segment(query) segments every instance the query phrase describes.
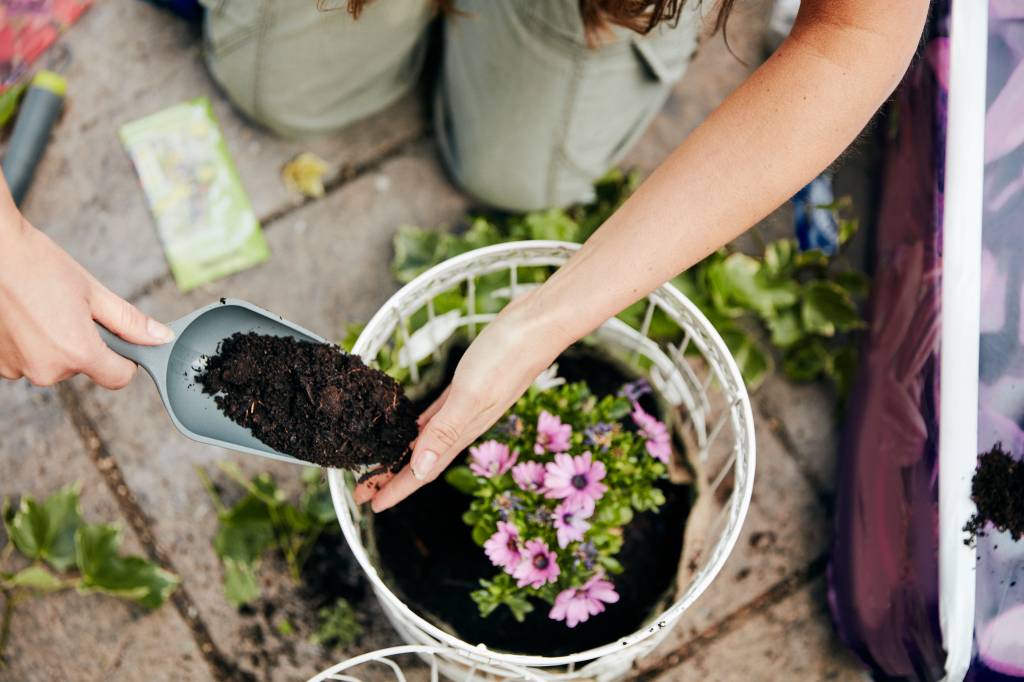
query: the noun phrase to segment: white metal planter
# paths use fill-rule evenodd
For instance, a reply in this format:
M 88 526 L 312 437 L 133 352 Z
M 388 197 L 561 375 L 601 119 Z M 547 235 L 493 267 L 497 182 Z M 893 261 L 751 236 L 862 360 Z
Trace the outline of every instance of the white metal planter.
M 336 469 L 329 473 L 330 490 L 342 530 L 393 627 L 410 646 L 370 653 L 332 667 L 313 679 L 359 680 L 356 667 L 375 660 L 389 666 L 398 681 L 405 678 L 389 656 L 417 652 L 430 666 L 432 680 L 439 672 L 452 679 L 583 680 L 611 681 L 624 675 L 638 658 L 653 649 L 715 578 L 736 542 L 749 505 L 753 484 L 755 457 L 754 429 L 750 403 L 739 371 L 724 342 L 701 312 L 675 288 L 666 284 L 649 295 L 643 322 L 636 328 L 615 317 L 604 324 L 590 338 L 611 352 L 647 359 L 651 386 L 668 405 L 683 407 L 691 441 L 698 450 L 694 456 L 708 474 L 700 498 L 711 505 L 706 528 L 706 550 L 693 560 L 684 584 L 679 585 L 676 602 L 633 634 L 599 647 L 569 655 L 550 657 L 492 651 L 447 632 L 413 611 L 396 596 L 381 577 L 379 567 L 367 552 L 368 516 L 352 501 L 352 477 Z M 471 337 L 495 316 L 476 311 L 476 282 L 481 276 L 506 272 L 509 286 L 497 295 L 513 298 L 531 285 L 519 283 L 519 268 L 545 267 L 552 273 L 579 248 L 576 244 L 552 241 L 529 241 L 502 244 L 475 250 L 435 266 L 398 291 L 369 322 L 355 344 L 354 352 L 371 363 L 383 348 L 402 346 L 397 356 L 408 367 L 412 383 L 419 382 L 419 362 L 435 354 L 452 333 L 463 328 Z M 648 335 L 656 308 L 681 329 L 677 343 L 660 343 Z M 435 316 L 433 299 L 456 287 L 466 293 L 467 309 Z M 409 318 L 424 310 L 428 322 L 418 330 L 410 330 Z

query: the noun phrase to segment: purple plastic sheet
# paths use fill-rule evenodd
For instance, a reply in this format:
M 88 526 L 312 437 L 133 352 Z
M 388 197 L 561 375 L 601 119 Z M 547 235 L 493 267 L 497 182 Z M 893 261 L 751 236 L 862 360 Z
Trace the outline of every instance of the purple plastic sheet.
M 983 221 L 981 287 L 978 449 L 986 452 L 998 441 L 1019 460 L 1024 454 L 1024 321 L 1020 312 L 1024 284 L 1024 92 L 1024 3 L 1019 0 L 993 0 L 990 5 Z M 1024 541 L 1013 541 L 1011 535 L 990 530 L 977 540 L 978 562 L 975 590 L 975 659 L 967 678 L 975 681 L 1024 679 Z
M 939 624 L 938 535 L 964 537 L 962 528 L 939 528 L 937 439 L 939 303 L 946 85 L 948 54 L 948 5 L 936 6 L 924 58 L 916 63 L 897 92 L 893 139 L 887 147 L 882 205 L 878 225 L 878 254 L 872 320 L 857 388 L 852 398 L 843 435 L 837 494 L 836 533 L 829 572 L 831 608 L 840 634 L 879 679 L 939 680 L 944 676 L 945 647 L 972 645 L 968 642 L 943 642 Z M 978 447 L 983 452 L 999 441 L 1018 458 L 1024 457 L 1024 222 L 1024 0 L 990 0 L 982 241 Z M 975 594 L 974 658 L 966 679 L 976 682 L 1024 680 L 1024 542 L 990 528 L 977 540 L 978 562 L 974 583 L 961 586 Z
M 856 388 L 847 408 L 837 476 L 836 525 L 829 572 L 829 597 L 836 626 L 843 639 L 878 678 L 936 680 L 943 676 L 945 658 L 939 622 L 938 590 L 938 358 L 942 210 L 948 56 L 948 1 L 935 4 L 923 55 L 915 61 L 898 90 L 890 117 L 891 138 L 887 141 L 877 233 L 876 270 L 869 329 Z

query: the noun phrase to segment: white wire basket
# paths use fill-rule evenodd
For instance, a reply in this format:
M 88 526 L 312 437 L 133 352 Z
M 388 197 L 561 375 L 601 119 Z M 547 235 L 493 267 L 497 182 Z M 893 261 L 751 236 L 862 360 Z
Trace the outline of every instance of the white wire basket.
M 748 509 L 754 480 L 755 444 L 751 406 L 741 375 L 723 340 L 701 312 L 675 287 L 665 284 L 650 294 L 634 325 L 615 317 L 594 331 L 586 341 L 645 370 L 658 399 L 679 414 L 690 460 L 702 473 L 698 480 L 698 496 L 689 518 L 702 517 L 699 533 L 689 526 L 673 604 L 660 613 L 653 613 L 642 628 L 619 640 L 573 654 L 550 657 L 489 650 L 485 645 L 466 641 L 406 606 L 381 576 L 386 573 L 369 553 L 372 514 L 354 503 L 352 495 L 353 477 L 337 469 L 328 473 L 332 498 L 343 533 L 393 627 L 409 646 L 369 653 L 324 671 L 313 680 L 362 680 L 347 671 L 375 661 L 390 668 L 399 682 L 406 678 L 391 656 L 416 653 L 428 666 L 431 681 L 441 674 L 452 680 L 593 680 L 604 682 L 622 678 L 639 658 L 653 649 L 716 577 L 735 544 Z M 412 385 L 421 380 L 421 365 L 440 360 L 442 347 L 458 331 L 471 338 L 495 317 L 502 304 L 539 284 L 535 281 L 559 268 L 580 246 L 556 241 L 523 241 L 490 246 L 462 254 L 433 267 L 402 288 L 371 318 L 352 350 L 372 365 L 383 350 L 398 359 Z M 435 299 L 454 290 L 460 291 L 466 302 L 458 309 L 435 315 Z M 487 305 L 480 305 L 476 284 L 485 276 L 491 284 L 503 274 L 508 285 L 491 291 Z M 665 334 L 667 323 L 678 327 L 678 334 Z M 651 334 L 656 315 L 659 334 Z M 412 330 L 413 317 L 423 324 Z

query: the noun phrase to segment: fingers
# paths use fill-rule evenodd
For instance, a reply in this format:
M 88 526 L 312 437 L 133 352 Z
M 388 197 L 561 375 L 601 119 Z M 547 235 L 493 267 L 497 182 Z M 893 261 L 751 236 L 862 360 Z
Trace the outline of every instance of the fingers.
M 143 345 L 159 345 L 171 341 L 175 335 L 170 328 L 143 313 L 134 306 L 116 295 L 97 282 L 94 282 L 90 298 L 93 318 L 110 331 L 128 342 Z
M 96 334 L 94 349 L 88 361 L 80 367 L 80 371 L 96 383 L 108 389 L 117 390 L 125 387 L 130 383 L 137 370 L 135 363 L 122 357 L 108 348 Z
M 362 504 L 373 498 L 377 491 L 383 488 L 394 478 L 395 474 L 389 472 L 385 472 L 357 484 L 353 492 L 353 498 L 357 504 Z
M 353 492 L 353 498 L 357 504 L 362 504 L 371 500 L 378 491 L 386 487 L 394 479 L 395 473 L 385 472 L 357 484 Z M 450 384 L 437 399 L 425 410 L 421 413 L 417 420 L 417 426 L 421 430 L 440 409 L 447 399 L 451 389 Z
M 469 431 L 468 427 L 479 411 L 479 404 L 463 392 L 449 392 L 442 403 L 434 409 L 440 399 L 424 413 L 436 412 L 426 420 L 417 439 L 410 464 L 405 467 L 384 487 L 373 496 L 372 508 L 376 512 L 389 508 L 437 477 L 458 454 L 465 445 L 479 434 Z

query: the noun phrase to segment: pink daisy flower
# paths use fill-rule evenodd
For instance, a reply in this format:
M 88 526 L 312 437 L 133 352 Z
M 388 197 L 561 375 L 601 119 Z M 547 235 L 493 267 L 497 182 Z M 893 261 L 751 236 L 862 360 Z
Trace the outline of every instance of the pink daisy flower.
M 527 461 L 515 465 L 511 470 L 514 481 L 522 490 L 532 492 L 543 492 L 545 480 L 545 469 L 543 464 L 533 461 Z
M 592 456 L 589 451 L 574 457 L 567 454 L 555 454 L 555 461 L 547 464 L 545 484 L 548 489 L 546 496 L 555 499 L 561 499 L 584 510 L 587 516 L 592 515 L 596 503 L 607 490 L 607 486 L 600 482 L 606 475 L 605 465 L 599 461 L 592 461 Z
M 573 628 L 578 624 L 587 621 L 590 617 L 604 612 L 606 603 L 614 603 L 619 600 L 619 596 L 615 590 L 613 583 L 605 579 L 603 574 L 598 573 L 579 588 L 571 588 L 564 590 L 557 595 L 554 605 L 549 614 L 549 618 L 560 621 L 565 621 L 568 627 Z
M 572 429 L 571 425 L 562 423 L 559 417 L 551 414 L 543 410 L 538 417 L 537 428 L 537 437 L 534 450 L 537 455 L 542 454 L 546 451 L 556 453 L 566 452 L 569 448 Z
M 560 573 L 555 553 L 549 549 L 547 543 L 540 539 L 534 539 L 527 541 L 519 563 L 512 572 L 512 576 L 517 579 L 517 586 L 539 588 L 545 584 L 556 581 Z
M 585 531 L 589 529 L 590 525 L 585 519 L 591 515 L 592 511 L 589 513 L 584 509 L 565 500 L 554 511 L 554 525 L 556 529 L 557 539 L 559 547 L 565 549 L 571 542 L 583 540 Z
M 497 525 L 497 530 L 484 544 L 485 553 L 493 564 L 502 568 L 511 573 L 522 560 L 522 555 L 520 547 L 520 537 L 518 529 L 511 523 L 499 521 Z
M 508 446 L 492 439 L 470 448 L 470 469 L 477 475 L 490 478 L 508 471 L 515 463 L 519 452 L 510 451 Z
M 650 455 L 662 462 L 668 464 L 671 454 L 670 436 L 664 423 L 644 411 L 638 402 L 633 403 L 634 410 L 631 414 L 632 419 L 640 430 L 640 434 L 646 439 L 646 449 Z

